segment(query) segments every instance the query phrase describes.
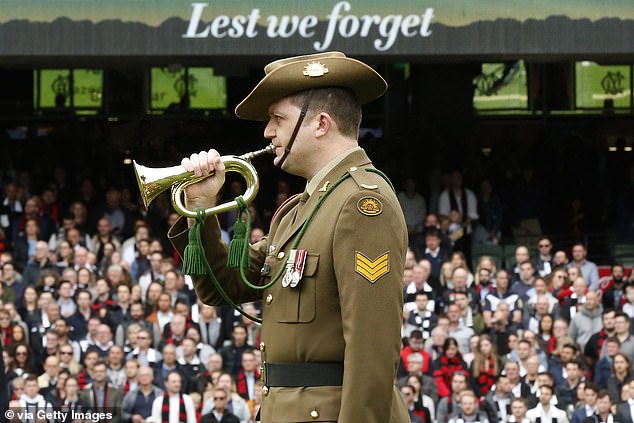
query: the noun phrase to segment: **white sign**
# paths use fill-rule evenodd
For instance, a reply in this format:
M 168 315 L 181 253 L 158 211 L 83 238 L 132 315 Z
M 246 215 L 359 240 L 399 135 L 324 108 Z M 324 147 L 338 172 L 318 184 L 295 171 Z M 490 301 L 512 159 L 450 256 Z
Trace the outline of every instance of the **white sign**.
M 421 14 L 363 15 L 359 16 L 353 13 L 351 4 L 347 1 L 341 1 L 335 4 L 325 19 L 326 25 L 325 33 L 318 33 L 317 28 L 320 19 L 314 15 L 268 15 L 264 19 L 260 9 L 254 8 L 248 14 L 231 16 L 221 15 L 205 18 L 203 14 L 210 3 L 204 2 L 191 3 L 192 11 L 186 32 L 181 37 L 190 39 L 211 38 L 219 39 L 226 38 L 255 38 L 259 36 L 257 24 L 266 28 L 266 37 L 270 39 L 298 37 L 314 40 L 313 46 L 316 51 L 326 51 L 337 36 L 343 39 L 358 38 L 368 38 L 373 30 L 380 35 L 372 41 L 376 51 L 384 52 L 392 48 L 399 37 L 412 38 L 416 37 L 425 38 L 430 37 L 432 33 L 431 26 L 434 15 L 434 8 L 426 8 Z

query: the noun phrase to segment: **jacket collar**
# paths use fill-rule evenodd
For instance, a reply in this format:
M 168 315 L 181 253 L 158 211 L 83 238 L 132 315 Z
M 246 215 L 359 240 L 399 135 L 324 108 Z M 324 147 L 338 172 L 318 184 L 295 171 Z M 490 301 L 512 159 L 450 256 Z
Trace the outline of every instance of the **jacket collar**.
M 329 185 L 335 182 L 353 167 L 369 166 L 372 163 L 363 149 L 359 149 L 353 151 L 330 170 L 318 183 L 319 188 L 310 197 L 306 191 L 299 197 L 299 208 L 294 222 L 286 227 L 279 238 L 276 242 L 279 248 L 282 248 L 289 240 L 303 225 L 320 199 L 326 193 L 322 189 L 328 181 Z

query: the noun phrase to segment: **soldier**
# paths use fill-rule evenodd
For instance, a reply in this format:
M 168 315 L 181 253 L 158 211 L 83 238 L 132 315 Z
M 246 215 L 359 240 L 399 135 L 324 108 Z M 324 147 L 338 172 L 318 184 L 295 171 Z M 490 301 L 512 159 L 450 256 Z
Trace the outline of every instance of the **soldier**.
M 216 277 L 233 301 L 243 303 L 264 298 L 263 321 L 260 347 L 265 365 L 261 422 L 360 421 L 371 423 L 409 422 L 408 414 L 394 381 L 398 364 L 402 315 L 402 279 L 407 243 L 406 223 L 390 182 L 374 168 L 358 141 L 362 105 L 381 96 L 387 87 L 383 78 L 370 67 L 339 52 L 329 52 L 278 60 L 266 66 L 264 78 L 236 109 L 237 116 L 250 120 L 269 120 L 263 134 L 276 146 L 274 164 L 287 172 L 308 179 L 303 195 L 293 197 L 280 207 L 273 218 L 268 236 L 250 247 L 250 267 L 245 270 L 247 279 L 265 284 L 278 280 L 262 291 L 245 286 L 236 270 L 227 267 L 227 247 L 221 240 L 220 228 L 216 218 L 207 218 L 202 231 L 202 243 Z M 182 159 L 182 165 L 196 175 L 215 175 L 186 188 L 186 205 L 191 210 L 212 207 L 224 182 L 224 165 L 215 149 Z M 209 277 L 194 277 L 194 284 L 198 295 L 205 304 L 216 305 L 225 302 Z M 187 221 L 180 219 L 168 235 L 182 255 L 188 238 Z

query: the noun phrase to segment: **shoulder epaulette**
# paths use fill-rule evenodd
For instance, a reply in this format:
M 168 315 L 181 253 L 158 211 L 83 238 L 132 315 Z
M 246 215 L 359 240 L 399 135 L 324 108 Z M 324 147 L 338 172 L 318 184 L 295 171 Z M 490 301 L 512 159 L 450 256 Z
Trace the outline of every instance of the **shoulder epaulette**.
M 351 167 L 348 171 L 354 181 L 356 182 L 360 189 L 369 190 L 379 190 L 379 185 L 376 184 L 376 177 L 372 173 L 367 171 L 368 168 L 363 168 Z

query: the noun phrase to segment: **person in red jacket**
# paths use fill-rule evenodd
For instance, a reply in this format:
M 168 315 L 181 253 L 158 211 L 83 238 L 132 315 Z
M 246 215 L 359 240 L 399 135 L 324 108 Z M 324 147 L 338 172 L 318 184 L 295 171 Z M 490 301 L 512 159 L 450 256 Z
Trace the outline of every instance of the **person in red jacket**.
M 420 330 L 413 330 L 410 334 L 408 341 L 408 346 L 404 347 L 401 351 L 400 355 L 405 369 L 408 369 L 408 356 L 413 353 L 420 353 L 423 358 L 423 363 L 422 372 L 426 374 L 430 372 L 431 358 L 430 354 L 424 349 L 424 343 L 422 333 Z
M 464 361 L 458 347 L 457 341 L 450 337 L 445 340 L 443 347 L 443 354 L 436 359 L 432 365 L 432 373 L 438 388 L 438 395 L 441 398 L 451 395 L 451 379 L 453 374 L 457 372 L 462 372 L 467 377 L 468 385 L 478 394 L 477 387 L 473 381 L 468 367 Z

